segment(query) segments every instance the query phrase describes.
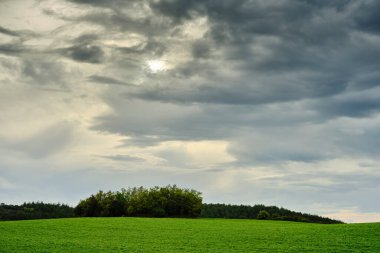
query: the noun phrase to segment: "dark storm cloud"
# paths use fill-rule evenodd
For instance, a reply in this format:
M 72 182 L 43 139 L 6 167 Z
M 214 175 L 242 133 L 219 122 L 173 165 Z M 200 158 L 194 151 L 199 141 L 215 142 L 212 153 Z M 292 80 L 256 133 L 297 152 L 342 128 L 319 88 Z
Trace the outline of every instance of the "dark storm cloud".
M 312 77 L 302 80 L 298 80 L 291 78 L 291 80 L 274 80 L 279 83 L 272 83 L 270 79 L 262 77 L 259 83 L 257 82 L 249 84 L 249 80 L 240 80 L 244 83 L 230 85 L 222 80 L 217 83 L 204 80 L 208 83 L 200 86 L 188 88 L 179 86 L 174 89 L 171 87 L 149 87 L 140 89 L 129 94 L 142 99 L 166 102 L 183 103 L 191 103 L 195 102 L 204 103 L 227 104 L 238 105 L 253 105 L 280 102 L 294 101 L 309 98 L 315 98 L 329 96 L 342 92 L 347 84 L 345 80 L 333 80 L 334 77 L 330 78 L 321 76 L 316 78 Z M 276 79 L 272 77 L 272 80 Z
M 324 115 L 334 117 L 338 116 L 357 117 L 366 117 L 371 115 L 380 111 L 380 103 L 379 88 L 364 91 L 331 98 L 323 99 L 319 101 L 314 101 L 314 108 Z
M 13 56 L 18 56 L 22 53 L 27 51 L 28 50 L 19 43 L 10 43 L 8 44 L 0 44 L 0 54 L 3 54 Z
M 84 33 L 86 34 L 83 34 L 73 40 L 74 43 L 77 44 L 88 44 L 93 42 L 99 39 L 99 36 L 96 34 Z
M 109 84 L 122 85 L 129 85 L 129 84 L 120 80 L 119 80 L 109 77 L 105 76 L 93 75 L 88 78 L 89 81 L 97 83 Z
M 318 2 L 300 1 L 252 1 L 248 0 L 240 1 L 202 1 L 192 0 L 194 1 L 180 0 L 176 1 L 170 0 L 161 0 L 163 1 L 152 2 L 151 7 L 157 12 L 177 20 L 183 20 L 190 19 L 199 15 L 204 15 L 209 18 L 213 26 L 212 34 L 221 42 L 234 41 L 242 41 L 253 34 L 285 34 L 292 31 L 293 33 L 302 32 L 302 22 L 306 22 L 315 14 L 320 10 L 324 8 L 331 8 L 338 11 L 337 6 L 344 7 L 350 2 L 346 0 L 344 5 L 341 1 L 322 1 Z M 229 35 L 238 35 L 233 37 Z
M 210 28 L 202 40 L 192 43 L 192 55 L 194 59 L 169 72 L 167 76 L 178 77 L 168 85 L 163 82 L 159 89 L 155 87 L 142 88 L 134 94 L 142 99 L 185 103 L 192 102 L 230 104 L 260 104 L 331 96 L 344 92 L 348 86 L 355 86 L 358 90 L 379 85 L 376 81 L 370 83 L 362 79 L 360 83 L 351 82 L 361 74 L 366 73 L 371 76 L 378 67 L 380 54 L 378 43 L 373 42 L 364 35 L 354 35 L 357 30 L 354 16 L 361 8 L 348 1 L 323 1 L 319 2 L 297 1 L 290 2 L 228 1 L 161 1 L 151 3 L 151 7 L 159 14 L 172 18 L 178 26 L 197 16 L 207 16 Z M 217 69 L 224 65 L 241 74 L 234 80 L 223 80 L 222 70 Z M 195 75 L 204 77 L 188 90 L 185 79 L 190 79 Z M 219 62 L 211 55 L 211 48 L 224 57 Z M 180 87 L 172 88 L 173 84 L 184 83 L 185 88 Z M 209 59 L 209 62 L 201 62 L 202 59 Z
M 132 4 L 119 1 L 71 1 L 77 3 L 113 8 L 113 12 L 102 13 L 98 12 L 89 13 L 75 20 L 90 22 L 130 32 L 149 34 L 148 42 L 144 45 L 118 49 L 125 54 L 133 54 L 162 56 L 170 45 L 163 46 L 163 36 L 177 36 L 172 32 L 186 22 L 201 16 L 208 17 L 209 29 L 204 38 L 192 43 L 192 55 L 194 59 L 169 72 L 168 76 L 178 79 L 171 82 L 163 79 L 159 89 L 151 87 L 141 89 L 136 95 L 140 98 L 174 102 L 194 102 L 242 104 L 253 104 L 278 101 L 277 102 L 335 95 L 344 91 L 352 79 L 366 66 L 369 73 L 378 65 L 378 46 L 374 43 L 367 46 L 367 51 L 372 53 L 363 52 L 361 47 L 356 45 L 351 35 L 358 29 L 356 20 L 357 12 L 366 12 L 376 4 L 370 1 L 358 6 L 351 1 L 284 1 L 280 2 L 270 1 L 162 1 L 148 2 L 155 13 L 173 19 L 174 25 L 169 26 L 154 16 L 147 16 L 136 19 L 123 12 L 115 10 L 115 6 L 122 10 L 125 6 L 136 7 Z M 171 91 L 172 87 L 166 83 L 187 83 L 181 77 L 189 77 L 199 75 L 205 79 L 192 90 L 182 89 Z M 218 80 L 220 64 L 229 65 L 232 70 L 241 73 L 240 78 L 226 82 Z M 82 55 L 87 55 L 84 48 L 77 48 L 79 54 L 70 56 L 80 60 Z M 211 49 L 218 51 L 219 59 L 213 58 Z M 359 83 L 356 87 L 366 87 L 368 83 Z M 202 63 L 197 60 L 210 59 L 208 63 Z M 286 75 L 295 76 L 290 81 Z M 258 78 L 257 84 L 251 83 Z M 215 82 L 209 81 L 216 78 Z
M 380 33 L 380 15 L 379 13 L 380 5 L 379 1 L 363 1 L 360 5 L 358 13 L 357 11 L 355 17 L 355 21 L 358 30 L 362 30 L 377 34 Z
M 61 54 L 74 60 L 80 62 L 97 63 L 101 63 L 103 58 L 104 54 L 103 50 L 99 46 L 87 44 L 78 44 L 68 48 L 60 49 Z
M 12 36 L 18 37 L 19 35 L 19 33 L 8 29 L 1 26 L 0 27 L 0 33 L 1 33 Z
M 302 120 L 313 123 L 322 122 L 341 117 L 368 117 L 378 112 L 377 96 L 369 96 L 365 91 L 379 86 L 378 75 L 380 53 L 379 38 L 374 35 L 376 24 L 376 1 L 364 1 L 360 3 L 353 1 L 190 1 L 178 0 L 146 1 L 154 14 L 133 16 L 128 10 L 137 8 L 138 2 L 106 1 L 78 1 L 71 2 L 110 9 L 104 13 L 101 9 L 73 18 L 74 22 L 85 22 L 103 26 L 125 34 L 136 33 L 144 36 L 145 41 L 133 46 L 112 46 L 115 53 L 114 66 L 117 70 L 109 76 L 95 75 L 89 77 L 90 82 L 124 85 L 126 77 L 133 81 L 141 63 L 137 59 L 165 56 L 177 42 L 188 39 L 180 32 L 188 24 L 200 17 L 206 17 L 206 31 L 202 37 L 183 43 L 183 50 L 189 50 L 191 57 L 177 66 L 162 73 L 141 75 L 145 78 L 143 83 L 125 91 L 125 98 L 137 98 L 150 104 L 145 108 L 128 103 L 116 103 L 106 100 L 116 113 L 99 117 L 94 129 L 128 135 L 130 145 L 153 145 L 162 141 L 175 140 L 227 139 L 234 143 L 230 150 L 243 163 L 266 163 L 286 161 L 314 161 L 328 159 L 349 151 L 338 147 L 346 134 L 336 132 L 337 142 L 318 141 L 333 130 L 323 129 L 313 135 L 302 131 Z M 93 45 L 100 37 L 83 36 L 74 41 L 72 49 L 80 52 L 85 44 Z M 291 104 L 300 103 L 300 108 L 295 109 L 300 118 L 279 116 L 293 109 Z M 276 128 L 266 128 L 273 125 L 289 126 L 288 139 Z M 185 108 L 191 108 L 195 104 L 199 111 L 195 113 L 183 114 L 177 113 Z M 137 118 L 124 108 L 136 109 L 143 115 L 156 115 Z M 228 107 L 216 113 L 208 108 L 214 104 Z M 249 129 L 258 135 L 243 135 L 240 128 Z M 312 147 L 320 145 L 325 150 L 334 149 L 340 152 L 324 152 Z M 250 148 L 252 142 L 258 142 L 262 147 L 254 150 Z M 267 106 L 275 105 L 282 109 L 270 111 Z M 350 143 L 361 142 L 358 138 L 350 137 Z M 370 131 L 367 137 L 376 135 L 376 131 Z M 298 135 L 306 135 L 305 140 L 298 139 Z M 309 142 L 316 144 L 305 149 Z M 242 112 L 244 107 L 248 108 L 244 116 Z M 274 139 L 283 141 L 280 146 Z M 168 115 L 163 115 L 161 110 L 167 111 Z M 169 108 L 171 104 L 178 108 Z M 103 64 L 110 64 L 104 59 Z M 262 112 L 256 108 L 261 106 Z
M 167 0 L 162 0 L 164 1 L 151 2 L 150 6 L 157 12 L 169 17 L 173 18 L 174 21 L 178 22 L 183 20 L 184 19 L 191 19 L 193 16 L 191 12 L 196 12 L 203 11 L 202 5 L 207 3 L 206 2 L 208 1 L 203 2 L 198 0 L 181 0 L 177 1 Z
M 0 33 L 6 34 L 7 35 L 12 36 L 12 41 L 9 43 L 0 44 L 0 54 L 3 54 L 13 56 L 19 56 L 23 53 L 30 52 L 31 50 L 27 47 L 23 45 L 23 41 L 36 35 L 33 32 L 29 31 L 14 31 L 0 26 Z

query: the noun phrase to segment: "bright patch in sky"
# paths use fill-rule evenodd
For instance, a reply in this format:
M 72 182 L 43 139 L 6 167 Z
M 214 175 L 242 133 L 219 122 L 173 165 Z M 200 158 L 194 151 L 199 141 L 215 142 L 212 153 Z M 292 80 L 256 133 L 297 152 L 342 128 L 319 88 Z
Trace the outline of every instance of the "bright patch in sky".
M 161 72 L 161 71 L 165 70 L 165 62 L 161 60 L 149 60 L 148 62 L 147 60 L 147 64 L 150 72 L 151 71 L 153 73 Z

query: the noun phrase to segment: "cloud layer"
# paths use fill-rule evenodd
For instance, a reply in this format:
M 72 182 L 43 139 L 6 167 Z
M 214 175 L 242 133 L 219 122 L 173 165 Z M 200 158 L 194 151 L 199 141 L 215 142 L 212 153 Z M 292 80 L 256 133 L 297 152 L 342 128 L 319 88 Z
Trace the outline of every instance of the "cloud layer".
M 380 213 L 380 206 L 373 200 L 380 192 L 377 182 L 380 178 L 379 162 L 380 134 L 380 28 L 379 2 L 372 0 L 348 1 L 311 1 L 295 0 L 273 1 L 249 0 L 240 1 L 156 0 L 111 1 L 99 0 L 29 1 L 3 1 L 0 5 L 0 121 L 0 190 L 0 197 L 6 201 L 24 201 L 38 199 L 73 203 L 99 189 L 110 189 L 138 185 L 152 186 L 173 183 L 202 190 L 206 201 L 215 202 L 280 205 L 298 210 L 322 214 L 326 213 L 352 221 L 366 213 Z M 39 189 L 42 184 L 48 191 Z

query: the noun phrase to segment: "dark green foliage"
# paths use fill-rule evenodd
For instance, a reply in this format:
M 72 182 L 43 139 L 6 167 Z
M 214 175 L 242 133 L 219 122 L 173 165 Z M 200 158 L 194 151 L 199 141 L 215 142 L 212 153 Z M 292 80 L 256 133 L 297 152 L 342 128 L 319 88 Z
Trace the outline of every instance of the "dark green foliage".
M 270 216 L 269 212 L 265 211 L 266 210 L 262 210 L 258 213 L 257 218 L 257 219 L 266 220 L 264 219 L 269 219 L 270 217 Z
M 25 203 L 21 205 L 10 205 L 0 204 L 0 220 L 20 220 L 37 219 L 60 218 L 67 218 L 74 217 L 74 210 L 73 208 L 63 204 L 54 204 L 39 202 L 33 202 L 29 203 Z
M 147 189 L 142 187 L 136 188 L 122 189 L 121 191 L 111 192 L 112 191 L 105 192 L 101 191 L 80 202 L 75 208 L 76 215 L 84 217 L 108 217 L 127 216 L 150 217 L 198 217 L 202 208 L 202 200 L 201 193 L 194 190 L 184 189 L 179 188 L 175 185 L 171 186 L 170 185 L 165 187 L 156 187 Z
M 124 189 L 114 192 L 109 191 L 107 192 L 100 191 L 86 199 L 80 201 L 78 205 L 74 208 L 61 204 L 47 204 L 40 202 L 25 203 L 21 206 L 0 204 L 0 220 L 13 220 L 34 219 L 57 218 L 64 218 L 77 216 L 84 217 L 118 217 L 122 216 L 143 217 L 185 217 L 192 218 L 196 217 L 209 218 L 261 219 L 292 221 L 316 223 L 343 223 L 340 221 L 334 220 L 320 216 L 296 212 L 274 206 L 254 205 L 255 206 L 239 205 L 213 204 L 202 204 L 202 198 L 200 192 L 190 189 L 181 189 L 175 185 L 163 187 L 156 187 L 147 189 L 143 187 Z
M 275 206 L 253 205 L 255 206 L 243 205 L 237 205 L 215 204 L 203 204 L 202 213 L 201 211 L 200 217 L 207 218 L 225 218 L 248 219 L 254 219 L 258 218 L 260 211 L 264 211 L 268 212 L 269 217 L 267 219 L 275 220 L 294 221 L 302 222 L 319 223 L 332 224 L 341 223 L 343 222 L 324 217 L 298 212 L 291 211 L 287 209 L 281 208 Z

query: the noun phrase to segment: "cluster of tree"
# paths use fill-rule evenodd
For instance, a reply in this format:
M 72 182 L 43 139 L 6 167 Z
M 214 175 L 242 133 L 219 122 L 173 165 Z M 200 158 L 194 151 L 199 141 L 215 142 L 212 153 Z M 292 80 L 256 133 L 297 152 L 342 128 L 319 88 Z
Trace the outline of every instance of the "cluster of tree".
M 67 205 L 61 204 L 54 204 L 39 202 L 33 202 L 29 203 L 25 203 L 21 205 L 9 205 L 3 204 L 5 203 L 0 204 L 0 220 L 18 220 L 37 219 L 60 218 L 65 218 L 74 217 L 74 208 Z
M 287 209 L 274 206 L 256 205 L 252 206 L 246 205 L 238 205 L 216 204 L 203 204 L 202 213 L 201 211 L 200 217 L 207 218 L 226 218 L 249 219 L 268 219 L 273 220 L 294 221 L 301 222 L 320 223 L 329 224 L 342 223 L 341 221 L 335 220 L 328 218 L 299 212 L 295 212 Z
M 86 199 L 80 201 L 75 208 L 75 214 L 84 217 L 108 217 L 127 216 L 150 217 L 198 217 L 202 209 L 202 198 L 200 192 L 190 189 L 184 189 L 180 188 L 175 185 L 171 186 L 170 185 L 165 187 L 143 188 L 144 187 L 124 189 L 114 192 L 110 191 L 106 192 L 100 191 Z
M 16 220 L 35 219 L 81 217 L 118 217 L 122 216 L 141 217 L 182 217 L 193 218 L 197 217 L 206 218 L 224 218 L 247 219 L 263 219 L 304 222 L 332 224 L 342 222 L 328 218 L 299 212 L 296 212 L 274 206 L 254 205 L 255 206 L 243 205 L 213 204 L 202 204 L 202 198 L 200 192 L 190 189 L 184 189 L 180 188 L 175 185 L 163 187 L 144 188 L 143 187 L 123 189 L 115 192 L 110 191 L 106 192 L 100 191 L 86 199 L 80 201 L 78 205 L 74 208 L 63 204 L 50 204 L 39 202 L 25 203 L 21 205 L 10 205 L 0 204 L 0 220 Z

